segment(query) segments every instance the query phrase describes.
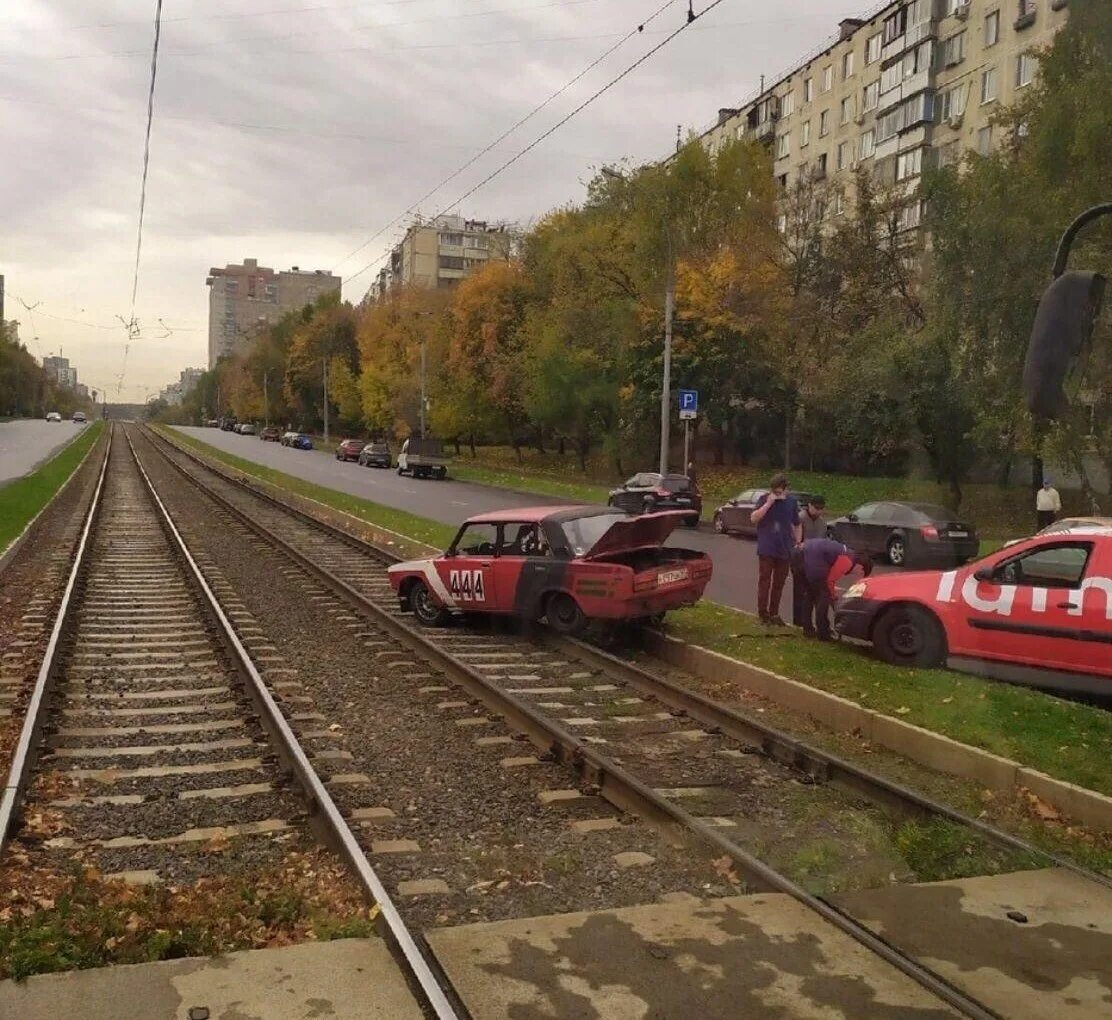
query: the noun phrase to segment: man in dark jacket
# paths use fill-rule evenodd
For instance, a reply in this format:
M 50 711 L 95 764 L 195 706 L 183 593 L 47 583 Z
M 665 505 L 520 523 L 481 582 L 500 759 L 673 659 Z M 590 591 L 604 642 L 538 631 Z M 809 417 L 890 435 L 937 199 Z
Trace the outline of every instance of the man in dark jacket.
M 873 566 L 868 556 L 854 551 L 842 543 L 829 538 L 813 538 L 803 542 L 793 553 L 793 567 L 804 580 L 803 629 L 807 636 L 817 636 L 820 641 L 831 641 L 830 620 L 830 606 L 837 596 L 836 581 L 859 566 L 863 576 L 868 577 Z
M 798 502 L 788 490 L 788 479 L 782 474 L 777 474 L 770 481 L 770 491 L 759 499 L 750 519 L 756 527 L 757 549 L 759 565 L 758 588 L 758 614 L 762 623 L 778 626 L 785 626 L 779 614 L 781 598 L 788 573 L 792 551 L 801 539 Z

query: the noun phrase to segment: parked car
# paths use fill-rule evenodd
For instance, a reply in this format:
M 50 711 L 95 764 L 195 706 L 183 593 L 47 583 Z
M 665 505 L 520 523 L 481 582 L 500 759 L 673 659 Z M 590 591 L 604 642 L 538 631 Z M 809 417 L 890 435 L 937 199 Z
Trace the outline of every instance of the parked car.
M 358 458 L 358 463 L 363 466 L 383 468 L 390 468 L 392 464 L 392 459 L 389 447 L 385 442 L 372 441 L 363 446 Z
M 849 514 L 831 521 L 828 530 L 830 535 L 855 550 L 876 557 L 885 557 L 893 566 L 904 567 L 912 564 L 961 565 L 979 553 L 979 541 L 975 528 L 944 507 L 931 504 L 890 501 L 864 504 Z
M 631 514 L 639 514 L 667 510 L 681 510 L 688 511 L 682 522 L 689 527 L 697 527 L 702 509 L 702 496 L 686 475 L 678 474 L 663 475 L 653 472 L 643 472 L 633 476 L 620 486 L 609 493 L 608 505 L 622 509 Z
M 1059 519 L 1037 532 L 1037 535 L 1057 534 L 1070 531 L 1079 527 L 1089 527 L 1112 528 L 1112 517 L 1094 516 L 1079 516 Z M 1013 539 L 1005 542 L 1005 547 L 1011 547 L 1025 539 Z
M 411 610 L 422 625 L 441 626 L 454 615 L 471 612 L 506 614 L 533 620 L 544 617 L 556 632 L 580 634 L 590 620 L 658 619 L 665 611 L 697 602 L 712 574 L 712 561 L 702 552 L 662 545 L 685 515 L 675 512 L 652 513 L 635 518 L 610 508 L 586 506 L 549 507 L 507 510 L 475 516 L 465 522 L 446 551 L 438 556 L 390 566 L 387 574 L 404 610 Z
M 362 440 L 356 439 L 345 439 L 340 442 L 335 451 L 335 459 L 343 461 L 354 461 L 358 459 L 365 444 Z
M 299 434 L 294 431 L 285 431 L 280 438 L 280 444 L 284 446 L 292 446 Z
M 222 418 L 220 425 L 221 430 L 226 431 L 234 431 L 238 421 L 233 417 Z
M 82 424 L 87 423 L 87 417 L 85 413 L 81 411 L 75 411 L 72 416 L 72 422 Z
M 211 419 L 207 419 L 204 423 L 205 427 L 209 427 L 220 428 L 220 420 L 215 418 Z
M 55 411 L 51 411 L 46 414 L 45 420 L 48 422 L 62 422 L 62 417 L 60 413 Z
M 255 425 L 251 423 L 243 423 L 238 426 L 237 431 L 242 435 L 255 435 L 257 431 Z
M 276 426 L 265 426 L 259 433 L 259 437 L 261 441 L 279 442 L 282 434 L 280 429 Z
M 304 450 L 311 450 L 314 448 L 311 436 L 304 433 L 296 433 L 289 444 L 293 448 Z
M 1108 611 L 1112 589 L 1112 528 L 1081 524 L 1070 530 L 1034 536 L 954 570 L 874 575 L 849 587 L 836 606 L 836 621 L 840 635 L 872 642 L 876 653 L 887 661 L 906 666 L 931 666 L 946 662 L 963 669 L 1034 686 L 1112 696 L 1112 618 Z
M 442 443 L 439 439 L 411 437 L 404 441 L 398 456 L 397 471 L 399 475 L 409 474 L 416 478 L 431 478 L 441 479 L 445 478 L 450 457 L 444 452 Z
M 756 488 L 744 491 L 716 509 L 713 519 L 714 530 L 721 534 L 735 534 L 756 537 L 756 526 L 750 517 L 761 499 L 769 493 L 768 488 Z M 812 497 L 809 493 L 790 491 L 790 495 L 795 498 L 801 510 Z

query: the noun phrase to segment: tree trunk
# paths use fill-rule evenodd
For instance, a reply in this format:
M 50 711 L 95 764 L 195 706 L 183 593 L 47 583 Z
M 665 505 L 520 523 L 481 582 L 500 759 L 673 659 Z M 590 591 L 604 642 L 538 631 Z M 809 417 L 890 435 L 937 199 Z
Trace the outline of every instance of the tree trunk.
M 535 447 L 539 455 L 544 455 L 546 452 L 543 431 L 540 427 L 537 427 L 535 434 Z
M 716 466 L 723 466 L 725 459 L 725 452 L 727 433 L 727 427 L 714 427 L 715 431 L 713 461 Z
M 473 432 L 469 436 L 469 442 L 471 457 L 473 458 L 477 457 L 475 441 L 475 436 Z
M 576 447 L 579 466 L 581 473 L 585 474 L 587 470 L 586 461 L 589 450 L 589 439 L 585 438 L 579 438 L 576 442 Z
M 792 436 L 795 410 L 794 405 L 789 409 L 785 418 L 784 435 L 783 468 L 786 472 L 791 470 Z
M 561 457 L 565 456 L 566 452 L 566 443 L 565 438 L 562 434 L 558 436 L 558 453 Z
M 954 476 L 949 479 L 949 488 L 953 501 L 955 512 L 959 511 L 962 505 L 963 493 L 959 477 Z

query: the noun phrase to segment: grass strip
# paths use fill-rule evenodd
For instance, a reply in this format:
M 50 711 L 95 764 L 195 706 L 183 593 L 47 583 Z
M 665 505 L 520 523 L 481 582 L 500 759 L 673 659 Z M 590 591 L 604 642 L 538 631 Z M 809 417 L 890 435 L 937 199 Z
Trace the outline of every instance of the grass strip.
M 704 600 L 694 607 L 669 614 L 666 630 L 670 635 L 787 676 L 792 679 L 857 702 L 866 707 L 1017 761 L 1057 778 L 1112 795 L 1112 773 L 1106 765 L 1112 756 L 1112 713 L 1034 690 L 945 670 L 901 669 L 881 662 L 855 646 L 810 642 L 795 630 L 768 631 L 749 614 Z M 173 438 L 252 475 L 412 538 L 443 548 L 454 535 L 454 528 L 303 481 L 234 456 L 177 431 Z
M 28 475 L 14 480 L 0 488 L 0 553 L 7 547 L 65 483 L 103 430 L 103 421 L 97 421 L 85 428 L 74 440 Z

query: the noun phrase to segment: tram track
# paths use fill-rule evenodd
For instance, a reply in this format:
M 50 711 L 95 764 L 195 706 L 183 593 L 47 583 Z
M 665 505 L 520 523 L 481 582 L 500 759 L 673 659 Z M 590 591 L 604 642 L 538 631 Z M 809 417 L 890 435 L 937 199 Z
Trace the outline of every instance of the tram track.
M 910 817 L 940 818 L 965 828 L 998 851 L 1001 870 L 1016 859 L 1053 863 L 1108 887 L 1107 880 L 1042 852 L 1019 839 L 828 754 L 590 646 L 549 635 L 484 634 L 465 627 L 430 633 L 414 631 L 401 617 L 384 568 L 397 558 L 262 492 L 247 481 L 231 478 L 160 436 L 151 440 L 173 466 L 209 497 L 369 619 L 453 679 L 472 696 L 539 747 L 576 770 L 585 789 L 595 791 L 625 811 L 650 819 L 673 839 L 729 858 L 751 889 L 785 891 L 966 1016 L 998 1016 L 994 1010 L 914 960 L 822 896 L 813 895 L 745 847 L 760 837 L 761 798 L 739 796 L 747 786 L 761 785 L 760 773 L 771 764 L 789 769 L 819 790 L 837 790 Z

